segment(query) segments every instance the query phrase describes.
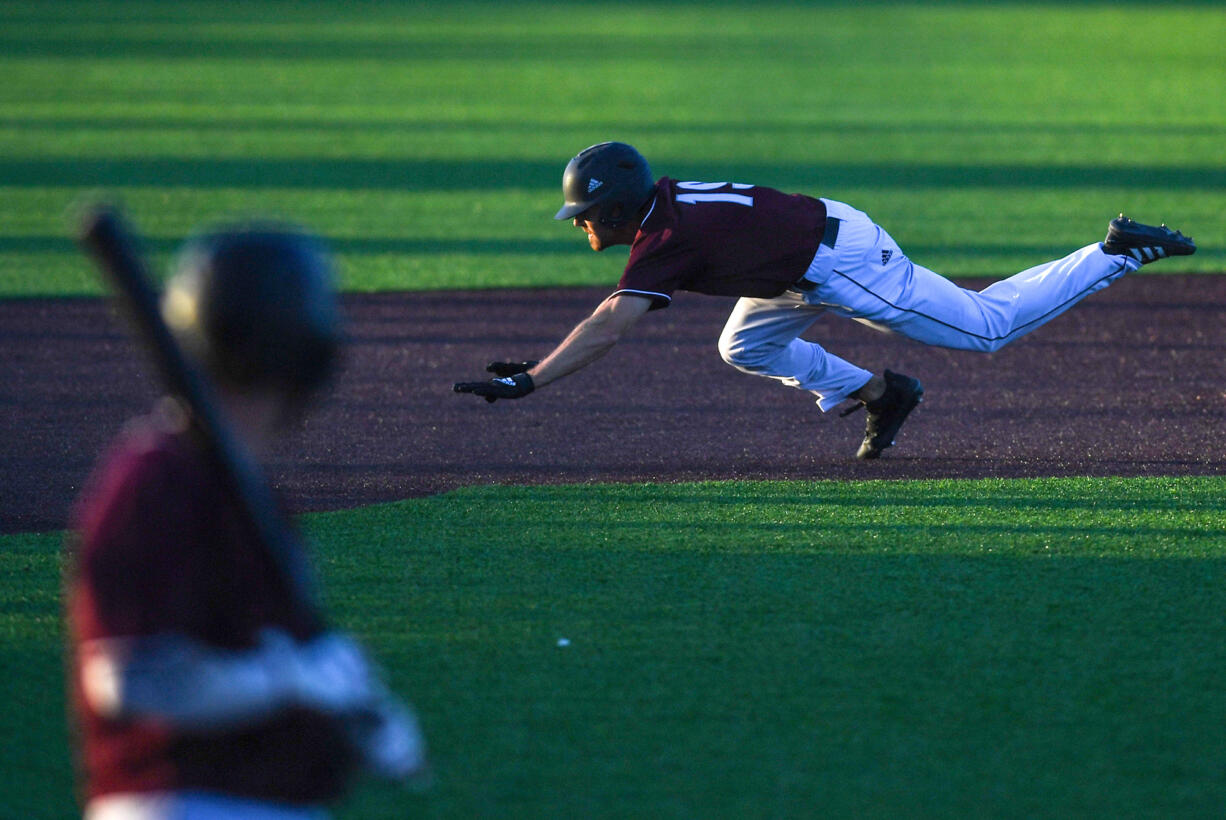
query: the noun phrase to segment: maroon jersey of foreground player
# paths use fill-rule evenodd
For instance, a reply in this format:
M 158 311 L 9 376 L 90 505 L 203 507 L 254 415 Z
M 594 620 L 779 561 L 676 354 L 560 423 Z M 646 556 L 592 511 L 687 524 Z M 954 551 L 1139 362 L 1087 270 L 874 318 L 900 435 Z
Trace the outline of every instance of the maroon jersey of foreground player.
M 653 299 L 652 310 L 668 306 L 674 289 L 708 294 L 768 298 L 779 296 L 802 277 L 816 254 L 826 221 L 826 207 L 821 200 L 798 194 L 788 194 L 766 187 L 734 183 L 678 182 L 665 176 L 657 181 L 656 193 L 631 248 L 630 257 L 616 292 L 642 295 Z
M 188 435 L 150 417 L 131 427 L 101 464 L 76 511 L 78 538 L 68 581 L 68 616 L 74 644 L 96 639 L 178 633 L 215 647 L 237 651 L 254 646 L 263 627 L 278 627 L 300 639 L 316 634 L 321 625 L 300 620 L 275 567 L 258 548 L 216 469 Z M 81 766 L 86 800 L 106 794 L 198 790 L 297 804 L 331 801 L 342 794 L 354 761 L 334 719 L 298 707 L 233 731 L 192 734 L 173 730 L 151 719 L 105 719 L 91 710 L 82 694 L 80 672 L 73 658 L 72 703 L 82 740 Z

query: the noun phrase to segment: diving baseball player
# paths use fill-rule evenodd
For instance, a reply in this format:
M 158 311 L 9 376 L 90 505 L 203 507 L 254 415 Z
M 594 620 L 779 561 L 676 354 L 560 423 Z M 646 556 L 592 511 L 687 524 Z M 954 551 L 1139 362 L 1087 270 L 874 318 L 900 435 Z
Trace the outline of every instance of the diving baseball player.
M 893 443 L 896 433 L 925 392 L 917 379 L 887 370 L 876 375 L 799 338 L 825 310 L 931 345 L 983 352 L 994 351 L 1054 318 L 1084 298 L 1152 260 L 1195 253 L 1193 240 L 1167 228 L 1143 225 L 1121 215 L 1110 222 L 1106 239 L 1014 275 L 975 293 L 913 262 L 871 217 L 845 203 L 736 182 L 695 182 L 653 177 L 646 160 L 630 144 L 607 142 L 586 148 L 569 162 L 563 175 L 564 204 L 554 218 L 574 220 L 596 252 L 623 243 L 632 249 L 617 289 L 540 362 L 493 362 L 487 369 L 497 377 L 489 381 L 456 383 L 453 390 L 493 400 L 519 398 L 591 363 L 609 351 L 647 311 L 668 307 L 676 290 L 740 297 L 717 343 L 724 361 L 744 372 L 768 377 L 814 394 L 823 412 L 851 398 L 867 409 L 866 432 L 856 457 L 872 460 Z

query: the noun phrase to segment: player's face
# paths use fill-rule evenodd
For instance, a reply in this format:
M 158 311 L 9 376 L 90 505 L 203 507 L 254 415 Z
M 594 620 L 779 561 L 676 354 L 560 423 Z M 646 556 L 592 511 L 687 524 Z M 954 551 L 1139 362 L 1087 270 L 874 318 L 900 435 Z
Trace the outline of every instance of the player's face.
M 606 240 L 607 229 L 597 221 L 597 208 L 591 208 L 574 217 L 573 224 L 585 232 L 591 247 L 594 251 L 600 251 L 609 245 Z
M 593 207 L 575 217 L 572 224 L 581 229 L 587 234 L 589 244 L 594 251 L 601 251 L 614 245 L 623 244 L 632 244 L 634 236 L 632 231 L 627 238 L 627 228 L 616 229 L 600 223 L 598 218 L 599 208 Z

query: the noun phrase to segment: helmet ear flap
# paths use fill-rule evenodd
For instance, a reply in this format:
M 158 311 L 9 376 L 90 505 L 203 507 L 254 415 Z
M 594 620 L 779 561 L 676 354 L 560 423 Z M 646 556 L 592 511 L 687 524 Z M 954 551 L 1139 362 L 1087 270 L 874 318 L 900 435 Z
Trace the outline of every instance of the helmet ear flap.
M 608 204 L 602 209 L 599 220 L 601 224 L 614 228 L 619 227 L 626 221 L 626 209 L 623 203 L 619 201 Z

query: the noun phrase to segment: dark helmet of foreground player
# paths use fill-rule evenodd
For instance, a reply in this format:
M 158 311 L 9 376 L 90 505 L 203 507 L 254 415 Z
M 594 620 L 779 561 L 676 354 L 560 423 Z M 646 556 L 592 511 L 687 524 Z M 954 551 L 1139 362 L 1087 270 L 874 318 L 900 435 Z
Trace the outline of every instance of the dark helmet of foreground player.
M 564 205 L 554 217 L 559 220 L 571 219 L 594 206 L 599 205 L 597 221 L 610 227 L 618 227 L 635 215 L 653 191 L 655 182 L 647 162 L 633 146 L 618 142 L 604 142 L 587 148 L 570 160 L 564 172 L 563 181 Z
M 268 224 L 248 224 L 220 228 L 187 241 L 162 298 L 162 313 L 169 328 L 189 355 L 201 362 L 212 378 L 238 388 L 272 387 L 283 391 L 295 404 L 306 400 L 331 374 L 341 339 L 341 324 L 329 258 L 319 241 L 291 227 Z

